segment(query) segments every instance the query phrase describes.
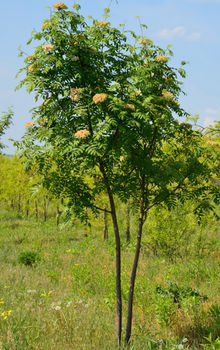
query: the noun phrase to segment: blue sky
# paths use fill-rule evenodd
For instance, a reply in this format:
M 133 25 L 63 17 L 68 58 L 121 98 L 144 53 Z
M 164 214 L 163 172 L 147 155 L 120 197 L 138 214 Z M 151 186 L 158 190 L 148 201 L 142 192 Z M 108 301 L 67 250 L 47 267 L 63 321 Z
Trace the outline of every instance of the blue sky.
M 145 35 L 153 40 L 155 44 L 164 48 L 171 43 L 174 56 L 171 64 L 178 67 L 183 59 L 190 62 L 186 67 L 187 75 L 182 89 L 188 94 L 181 98 L 182 106 L 193 115 L 199 114 L 199 123 L 206 126 L 216 120 L 220 120 L 220 20 L 220 0 L 118 0 L 117 4 L 115 0 L 80 0 L 76 1 L 81 5 L 81 11 L 84 16 L 91 15 L 95 18 L 101 19 L 104 8 L 110 5 L 111 11 L 110 23 L 114 26 L 124 22 L 127 28 L 140 33 L 140 28 L 136 16 L 140 16 L 141 22 L 147 25 L 148 29 Z M 7 138 L 12 137 L 17 140 L 24 134 L 24 124 L 32 119 L 29 111 L 34 105 L 34 98 L 23 89 L 15 92 L 14 90 L 19 81 L 15 76 L 19 68 L 23 66 L 23 59 L 18 57 L 18 47 L 21 43 L 23 50 L 30 54 L 30 47 L 25 48 L 25 44 L 29 38 L 33 28 L 39 31 L 43 20 L 49 17 L 49 10 L 45 6 L 51 6 L 57 1 L 45 0 L 9 0 L 1 3 L 0 27 L 1 36 L 0 75 L 0 112 L 5 110 L 12 105 L 15 112 L 14 123 L 3 139 L 4 143 L 10 147 L 5 151 L 11 154 L 15 150 Z M 71 8 L 75 1 L 68 0 L 64 2 Z

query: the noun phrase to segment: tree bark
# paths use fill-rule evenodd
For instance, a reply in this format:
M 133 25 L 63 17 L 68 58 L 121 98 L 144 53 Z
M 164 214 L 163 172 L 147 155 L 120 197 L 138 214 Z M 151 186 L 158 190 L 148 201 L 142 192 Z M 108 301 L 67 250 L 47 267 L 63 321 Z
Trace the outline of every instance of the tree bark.
M 20 213 L 21 209 L 21 196 L 19 193 L 18 198 L 18 210 Z
M 103 241 L 104 241 L 108 240 L 108 230 L 107 215 L 107 211 L 105 206 L 103 216 L 104 225 L 103 236 Z
M 130 242 L 130 211 L 129 204 L 126 209 L 126 241 L 129 242 Z
M 59 224 L 60 212 L 59 205 L 57 205 L 56 212 L 56 226 L 58 229 Z
M 46 222 L 47 218 L 47 202 L 45 198 L 44 200 L 44 222 Z
M 132 325 L 133 307 L 133 301 L 135 282 L 137 269 L 139 258 L 141 246 L 141 240 L 144 221 L 144 200 L 145 180 L 145 176 L 142 177 L 141 191 L 140 206 L 139 223 L 137 237 L 136 249 L 132 268 L 130 280 L 129 294 L 128 301 L 127 322 L 126 329 L 125 344 L 128 345 L 130 340 L 131 334 Z
M 109 185 L 107 176 L 106 175 L 104 166 L 102 162 L 100 162 L 100 170 L 103 176 L 103 179 L 107 190 L 111 211 L 111 213 L 114 231 L 115 236 L 116 252 L 116 287 L 117 307 L 116 328 L 117 341 L 118 343 L 119 349 L 121 345 L 122 320 L 122 307 L 121 286 L 121 249 L 120 236 L 117 218 L 115 206 L 114 198 L 112 194 L 111 189 Z
M 29 212 L 30 202 L 31 201 L 27 200 L 26 205 L 26 216 L 28 217 L 29 216 Z
M 38 201 L 35 201 L 35 216 L 38 220 Z

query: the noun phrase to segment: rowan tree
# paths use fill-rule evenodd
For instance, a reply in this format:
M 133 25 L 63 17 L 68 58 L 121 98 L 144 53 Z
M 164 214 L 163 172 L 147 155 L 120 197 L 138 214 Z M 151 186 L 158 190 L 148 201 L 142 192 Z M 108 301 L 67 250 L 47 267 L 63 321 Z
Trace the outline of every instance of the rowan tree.
M 178 100 L 181 93 L 181 77 L 186 76 L 183 68 L 173 68 L 168 64 L 172 53 L 169 47 L 165 50 L 155 46 L 148 37 L 137 35 L 131 31 L 122 31 L 111 26 L 108 20 L 109 9 L 105 9 L 104 20 L 91 19 L 91 23 L 86 23 L 85 19 L 79 12 L 80 6 L 76 4 L 71 12 L 64 3 L 53 4 L 53 10 L 49 19 L 44 21 L 40 32 L 33 32 L 28 44 L 33 40 L 41 41 L 34 52 L 25 59 L 25 66 L 21 71 L 26 75 L 18 87 L 26 86 L 28 92 L 34 92 L 36 101 L 40 97 L 44 102 L 32 110 L 33 120 L 26 124 L 27 131 L 19 145 L 22 154 L 26 159 L 26 168 L 37 165 L 39 173 L 43 176 L 43 184 L 55 197 L 68 199 L 69 219 L 73 214 L 85 220 L 88 207 L 95 213 L 99 210 L 103 210 L 96 201 L 97 195 L 104 191 L 107 192 L 115 236 L 116 258 L 117 333 L 118 344 L 121 344 L 122 318 L 121 273 L 121 253 L 120 234 L 114 197 L 119 196 L 123 202 L 133 203 L 139 211 L 137 244 L 131 276 L 125 342 L 129 343 L 131 334 L 133 297 L 136 274 L 141 244 L 143 225 L 151 208 L 164 202 L 170 207 L 175 205 L 177 198 L 182 200 L 212 192 L 212 184 L 209 180 L 214 169 L 210 169 L 199 131 L 194 131 L 189 123 L 180 123 L 179 118 L 187 117 L 187 113 L 182 109 Z

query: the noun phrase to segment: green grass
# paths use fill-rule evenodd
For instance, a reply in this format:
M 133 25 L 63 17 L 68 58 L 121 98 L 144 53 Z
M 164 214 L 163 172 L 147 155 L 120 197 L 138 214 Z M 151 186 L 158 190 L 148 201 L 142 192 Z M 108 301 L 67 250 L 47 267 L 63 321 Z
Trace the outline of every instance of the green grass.
M 0 350 L 56 350 L 93 350 L 115 349 L 115 265 L 113 233 L 110 227 L 110 238 L 108 242 L 102 242 L 102 223 L 99 219 L 95 220 L 90 231 L 80 224 L 70 227 L 57 229 L 53 220 L 43 223 L 32 218 L 27 219 L 19 214 L 1 209 L 0 214 L 0 264 L 1 268 L 0 291 Z M 204 338 L 211 332 L 216 339 L 220 334 L 220 316 L 215 318 L 210 312 L 211 305 L 220 305 L 220 246 L 211 242 L 218 242 L 220 234 L 219 229 L 207 234 L 207 241 L 210 246 L 204 255 L 197 256 L 193 253 L 177 259 L 173 262 L 163 256 L 153 256 L 151 252 L 143 246 L 135 289 L 133 335 L 130 349 L 138 350 L 151 349 L 176 349 L 180 348 L 199 349 L 201 344 L 206 342 Z M 194 298 L 185 298 L 180 308 L 168 297 L 163 298 L 156 293 L 156 287 L 160 285 L 166 288 L 169 280 L 177 283 L 178 286 L 189 286 L 198 290 L 201 295 L 208 295 L 208 301 L 200 303 Z M 125 325 L 126 305 L 129 283 L 129 277 L 134 251 L 135 236 L 132 232 L 134 239 L 128 246 L 122 239 L 122 284 L 124 323 Z M 34 251 L 41 258 L 32 266 L 26 266 L 19 263 L 19 253 Z

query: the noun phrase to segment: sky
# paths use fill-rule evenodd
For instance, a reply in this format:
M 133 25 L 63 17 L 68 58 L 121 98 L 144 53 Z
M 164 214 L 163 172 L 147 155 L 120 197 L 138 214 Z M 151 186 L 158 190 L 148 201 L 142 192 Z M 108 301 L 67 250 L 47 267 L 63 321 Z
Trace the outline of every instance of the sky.
M 154 44 L 158 45 L 163 48 L 170 44 L 174 55 L 170 64 L 175 67 L 179 67 L 182 60 L 189 62 L 185 67 L 187 75 L 183 87 L 186 94 L 180 98 L 181 105 L 185 110 L 193 115 L 199 115 L 198 125 L 206 126 L 220 119 L 220 18 L 220 0 L 108 0 L 81 0 L 77 1 L 81 6 L 81 12 L 85 18 L 90 14 L 96 19 L 102 19 L 103 10 L 106 6 L 111 8 L 110 19 L 111 25 L 117 27 L 122 23 L 126 25 L 126 29 L 134 30 L 137 34 L 141 34 L 138 15 L 142 24 L 146 24 L 148 28 L 144 35 L 153 40 Z M 16 73 L 24 65 L 22 57 L 18 57 L 18 47 L 21 43 L 21 47 L 29 56 L 33 48 L 25 46 L 33 29 L 39 31 L 44 19 L 49 18 L 49 10 L 47 6 L 51 6 L 57 1 L 47 0 L 9 0 L 1 2 L 0 25 L 1 36 L 0 41 L 1 52 L 0 57 L 0 113 L 12 106 L 15 114 L 12 125 L 1 141 L 9 147 L 4 152 L 12 155 L 15 151 L 12 142 L 7 139 L 11 138 L 18 141 L 23 135 L 25 123 L 31 120 L 30 109 L 35 105 L 34 96 L 27 93 L 24 88 L 15 92 L 15 88 L 19 83 L 19 78 L 15 78 Z M 64 1 L 70 10 L 76 2 L 69 0 Z

